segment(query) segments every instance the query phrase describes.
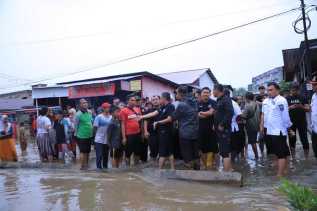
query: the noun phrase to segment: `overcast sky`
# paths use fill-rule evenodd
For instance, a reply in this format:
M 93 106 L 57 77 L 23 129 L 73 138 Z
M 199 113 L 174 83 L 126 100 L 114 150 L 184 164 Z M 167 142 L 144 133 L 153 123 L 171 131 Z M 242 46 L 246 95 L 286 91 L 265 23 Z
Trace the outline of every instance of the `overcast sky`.
M 0 0 L 0 92 L 6 92 L 24 88 L 19 85 L 47 79 L 49 83 L 140 71 L 147 71 L 158 73 L 182 70 L 205 68 L 209 67 L 221 83 L 231 84 L 235 87 L 246 86 L 250 83 L 252 77 L 271 69 L 283 65 L 282 49 L 298 47 L 302 37 L 293 31 L 292 23 L 300 13 L 299 11 L 250 26 L 162 52 L 118 64 L 102 67 L 104 65 L 120 59 L 163 47 L 203 35 L 215 32 L 299 6 L 299 0 L 231 0 L 221 1 L 209 0 L 205 1 L 165 0 L 156 1 L 150 0 L 109 0 L 105 1 L 99 0 Z M 312 12 L 311 17 L 313 24 L 309 32 L 309 38 L 317 38 L 317 12 Z M 306 3 L 317 4 L 317 0 L 310 0 Z M 79 71 L 85 71 L 79 74 L 73 74 Z

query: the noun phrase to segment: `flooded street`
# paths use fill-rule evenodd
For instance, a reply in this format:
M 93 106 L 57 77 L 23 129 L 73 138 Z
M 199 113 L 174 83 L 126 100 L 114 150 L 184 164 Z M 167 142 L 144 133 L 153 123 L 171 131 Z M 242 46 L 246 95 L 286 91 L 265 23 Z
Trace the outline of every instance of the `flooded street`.
M 0 169 L 0 211 L 15 210 L 154 210 L 247 210 L 286 210 L 291 208 L 285 198 L 275 190 L 279 183 L 275 176 L 275 172 L 268 166 L 272 164 L 266 160 L 255 162 L 251 158 L 240 163 L 237 167 L 239 172 L 242 172 L 245 178 L 245 186 L 241 188 L 228 185 L 219 185 L 152 178 L 141 173 L 124 171 L 120 172 L 97 173 L 93 171 L 85 172 L 78 171 L 76 165 L 71 169 Z M 298 153 L 296 161 L 292 161 L 289 179 L 309 186 L 317 191 L 317 162 L 311 157 L 307 160 L 301 159 L 303 153 Z M 24 159 L 28 161 L 37 161 L 36 148 L 29 146 L 29 153 Z M 94 169 L 94 163 L 91 163 L 91 168 Z

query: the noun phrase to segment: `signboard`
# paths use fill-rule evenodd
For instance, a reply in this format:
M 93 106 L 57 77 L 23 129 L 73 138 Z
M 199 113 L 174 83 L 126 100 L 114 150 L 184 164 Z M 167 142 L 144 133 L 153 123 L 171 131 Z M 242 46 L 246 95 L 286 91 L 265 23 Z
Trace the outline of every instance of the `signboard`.
M 131 81 L 130 82 L 130 91 L 140 91 L 142 88 L 141 84 L 141 80 L 133 80 Z
M 83 85 L 71 87 L 68 88 L 68 98 L 72 99 L 76 98 L 89 97 L 93 97 L 109 95 L 114 95 L 115 93 L 115 85 L 114 83 L 110 83 L 104 84 L 106 83 L 102 83 L 98 84 L 95 84 Z
M 130 85 L 129 81 L 122 80 L 120 81 L 121 89 L 121 90 L 128 91 L 130 91 Z

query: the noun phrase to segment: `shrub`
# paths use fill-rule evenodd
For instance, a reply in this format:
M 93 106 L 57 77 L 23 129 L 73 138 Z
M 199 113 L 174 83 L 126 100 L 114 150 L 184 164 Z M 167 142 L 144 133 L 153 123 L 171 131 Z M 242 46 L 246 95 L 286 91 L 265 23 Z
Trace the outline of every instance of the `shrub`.
M 289 202 L 296 210 L 305 211 L 317 211 L 317 195 L 310 188 L 302 186 L 284 179 L 281 185 L 278 189 L 279 192 L 283 193 L 287 197 Z

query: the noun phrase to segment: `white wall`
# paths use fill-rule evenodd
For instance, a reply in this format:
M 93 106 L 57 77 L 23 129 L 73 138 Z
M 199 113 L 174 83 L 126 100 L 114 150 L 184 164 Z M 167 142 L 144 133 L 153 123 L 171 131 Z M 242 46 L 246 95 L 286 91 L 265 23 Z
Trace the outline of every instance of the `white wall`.
M 142 82 L 142 97 L 148 97 L 150 98 L 154 95 L 159 95 L 159 97 L 162 93 L 163 92 L 168 92 L 172 94 L 175 89 L 175 88 L 158 81 L 152 79 L 148 77 L 143 77 Z
M 211 89 L 212 91 L 214 87 L 214 83 L 209 76 L 207 72 L 205 72 L 199 79 L 199 86 L 200 88 L 207 87 Z

